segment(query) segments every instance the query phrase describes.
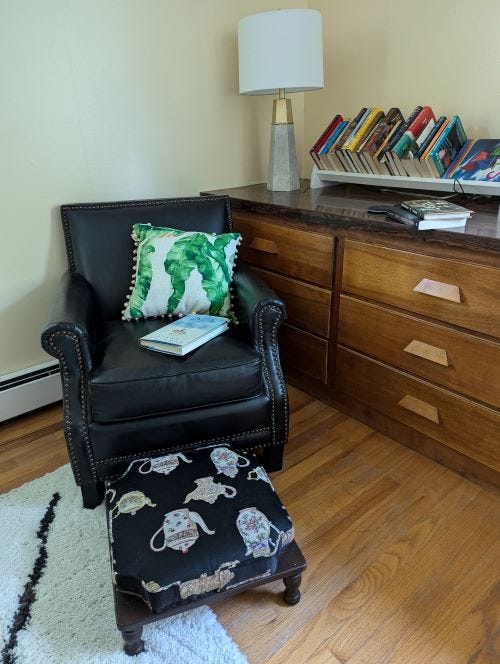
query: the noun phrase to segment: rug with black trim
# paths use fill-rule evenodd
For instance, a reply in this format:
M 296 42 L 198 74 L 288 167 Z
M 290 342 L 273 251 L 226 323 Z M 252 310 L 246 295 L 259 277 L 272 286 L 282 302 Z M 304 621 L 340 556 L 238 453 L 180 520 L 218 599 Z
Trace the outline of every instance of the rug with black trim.
M 215 613 L 208 607 L 203 607 L 145 626 L 144 633 L 147 651 L 131 659 L 122 650 L 122 639 L 115 626 L 104 511 L 102 506 L 94 510 L 82 510 L 79 490 L 74 483 L 69 466 L 64 467 L 0 496 L 0 629 L 2 664 L 154 664 L 174 662 L 178 664 L 246 664 L 246 659 L 217 620 Z

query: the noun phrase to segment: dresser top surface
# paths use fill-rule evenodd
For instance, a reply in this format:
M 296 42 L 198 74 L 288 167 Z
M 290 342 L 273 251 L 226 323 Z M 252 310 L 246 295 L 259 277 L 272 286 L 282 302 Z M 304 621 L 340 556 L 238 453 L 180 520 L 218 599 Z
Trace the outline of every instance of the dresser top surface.
M 245 209 L 258 211 L 269 210 L 275 213 L 298 215 L 311 222 L 322 223 L 341 223 L 343 227 L 355 226 L 364 230 L 384 230 L 401 231 L 420 236 L 452 236 L 454 240 L 480 238 L 491 249 L 500 250 L 500 199 L 471 199 L 456 195 L 451 200 L 474 211 L 472 217 L 467 221 L 465 229 L 447 230 L 416 231 L 383 216 L 367 213 L 368 206 L 384 203 L 395 205 L 405 200 L 435 196 L 424 192 L 385 190 L 357 185 L 339 185 L 316 189 L 309 189 L 309 180 L 301 182 L 301 190 L 289 192 L 275 192 L 267 190 L 265 184 L 260 184 L 203 192 L 207 194 L 229 195 L 233 201 L 244 203 Z

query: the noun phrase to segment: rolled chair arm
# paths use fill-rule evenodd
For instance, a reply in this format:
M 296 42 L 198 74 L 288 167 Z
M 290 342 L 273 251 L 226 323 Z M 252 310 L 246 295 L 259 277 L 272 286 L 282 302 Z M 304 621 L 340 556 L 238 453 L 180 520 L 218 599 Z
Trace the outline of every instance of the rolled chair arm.
M 88 409 L 87 396 L 88 374 L 93 368 L 95 347 L 95 306 L 91 289 L 87 281 L 75 272 L 66 272 L 61 279 L 50 314 L 50 318 L 42 333 L 41 342 L 45 351 L 59 360 L 63 393 L 64 417 L 64 431 L 73 472 L 78 485 L 94 485 L 97 481 L 95 463 L 89 440 L 87 414 Z
M 50 313 L 49 320 L 43 331 L 41 340 L 44 350 L 58 359 L 62 348 L 61 344 L 65 338 L 70 339 L 77 338 L 84 367 L 87 372 L 92 370 L 95 346 L 95 306 L 91 289 L 87 281 L 77 273 L 67 271 L 62 277 L 55 295 Z
M 288 439 L 288 405 L 287 392 L 281 368 L 278 343 L 278 331 L 281 324 L 286 318 L 286 309 L 284 304 L 270 287 L 265 284 L 245 263 L 239 262 L 234 274 L 234 283 L 238 305 L 238 318 L 239 322 L 248 326 L 254 347 L 259 351 L 262 359 L 266 390 L 271 400 L 272 406 L 272 445 L 283 445 Z

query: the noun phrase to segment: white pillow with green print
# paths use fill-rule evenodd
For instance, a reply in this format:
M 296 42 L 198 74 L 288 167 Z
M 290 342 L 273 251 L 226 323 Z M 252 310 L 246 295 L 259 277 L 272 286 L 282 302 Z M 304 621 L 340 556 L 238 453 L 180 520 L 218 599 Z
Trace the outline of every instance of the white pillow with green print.
M 209 234 L 198 231 L 184 231 L 163 227 L 155 227 L 148 224 L 134 224 L 132 235 L 136 245 L 134 270 L 130 292 L 126 300 L 122 318 L 127 321 L 162 316 L 176 317 L 194 313 L 201 313 L 232 318 L 230 288 L 238 245 L 242 239 L 239 233 Z

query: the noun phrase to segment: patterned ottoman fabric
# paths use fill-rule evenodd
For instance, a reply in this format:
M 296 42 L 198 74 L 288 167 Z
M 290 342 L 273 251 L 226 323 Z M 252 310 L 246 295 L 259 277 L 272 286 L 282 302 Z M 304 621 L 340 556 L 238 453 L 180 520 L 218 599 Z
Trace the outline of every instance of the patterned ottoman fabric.
M 187 604 L 205 594 L 233 588 L 251 580 L 264 578 L 275 572 L 280 554 L 295 537 L 290 518 L 278 497 L 265 471 L 258 463 L 254 454 L 238 454 L 228 446 L 215 446 L 195 451 L 133 461 L 120 479 L 106 482 L 106 503 L 113 581 L 118 590 L 141 597 L 155 613 L 182 603 Z

